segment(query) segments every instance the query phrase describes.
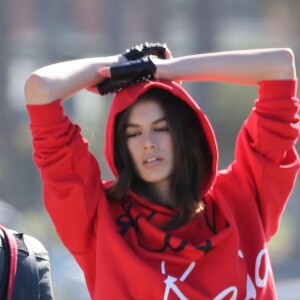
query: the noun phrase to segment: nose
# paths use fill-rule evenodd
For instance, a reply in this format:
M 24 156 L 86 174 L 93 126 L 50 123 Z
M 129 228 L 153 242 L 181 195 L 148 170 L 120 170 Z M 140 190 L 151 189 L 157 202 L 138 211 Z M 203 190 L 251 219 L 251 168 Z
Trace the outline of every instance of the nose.
M 144 148 L 145 150 L 154 149 L 156 148 L 156 144 L 151 142 L 147 142 L 146 144 L 145 142 Z
M 144 148 L 145 150 L 154 149 L 158 146 L 157 145 L 154 140 L 151 134 L 152 133 L 147 133 L 149 134 L 145 134 Z

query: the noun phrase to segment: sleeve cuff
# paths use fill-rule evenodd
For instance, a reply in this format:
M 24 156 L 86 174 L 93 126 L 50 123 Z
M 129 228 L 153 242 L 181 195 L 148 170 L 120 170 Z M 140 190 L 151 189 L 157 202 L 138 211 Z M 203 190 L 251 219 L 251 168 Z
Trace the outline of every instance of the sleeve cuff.
M 59 123 L 63 121 L 65 117 L 64 113 L 64 109 L 62 105 L 62 101 L 63 100 L 59 99 L 55 101 L 47 104 L 37 105 L 26 105 L 26 106 L 31 123 L 32 126 L 44 126 L 53 125 Z
M 263 81 L 259 83 L 259 99 L 263 100 L 264 99 L 271 99 L 291 97 L 295 97 L 297 92 L 297 85 L 298 81 L 296 77 L 295 79 L 287 80 L 279 80 Z

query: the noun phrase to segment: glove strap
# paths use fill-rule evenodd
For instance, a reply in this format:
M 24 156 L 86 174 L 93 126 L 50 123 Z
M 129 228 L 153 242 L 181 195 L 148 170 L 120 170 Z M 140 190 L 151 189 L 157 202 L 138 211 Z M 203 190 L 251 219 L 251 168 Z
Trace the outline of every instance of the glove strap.
M 98 90 L 101 95 L 118 92 L 126 87 L 138 82 L 143 81 L 150 80 L 154 79 L 154 77 L 156 70 L 156 66 L 149 57 L 142 57 L 140 60 L 130 61 L 121 65 L 111 67 L 111 78 L 106 79 L 97 85 Z
M 149 57 L 143 57 L 139 59 L 134 61 L 127 62 L 123 64 L 111 67 L 111 78 L 114 79 L 124 79 L 128 78 L 136 80 L 140 80 L 153 79 L 156 71 L 156 67 L 152 61 Z

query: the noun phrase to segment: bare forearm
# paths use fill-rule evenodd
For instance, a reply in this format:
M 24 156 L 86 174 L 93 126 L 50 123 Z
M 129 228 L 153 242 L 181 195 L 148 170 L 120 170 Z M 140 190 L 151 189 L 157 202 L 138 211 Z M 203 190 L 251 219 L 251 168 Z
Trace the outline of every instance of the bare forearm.
M 250 50 L 210 53 L 185 56 L 165 61 L 160 60 L 155 62 L 157 66 L 157 77 L 163 79 L 195 81 L 219 81 L 236 83 L 241 84 L 256 84 L 263 80 L 281 80 L 294 78 L 296 75 L 293 52 L 288 49 L 258 49 L 256 50 Z
M 110 66 L 116 63 L 122 62 L 125 59 L 118 55 L 115 56 L 83 59 L 58 63 L 41 68 L 31 74 L 25 84 L 25 95 L 27 104 L 43 104 L 51 102 L 57 99 L 66 99 L 75 93 L 98 83 L 102 78 L 97 71 L 101 67 Z

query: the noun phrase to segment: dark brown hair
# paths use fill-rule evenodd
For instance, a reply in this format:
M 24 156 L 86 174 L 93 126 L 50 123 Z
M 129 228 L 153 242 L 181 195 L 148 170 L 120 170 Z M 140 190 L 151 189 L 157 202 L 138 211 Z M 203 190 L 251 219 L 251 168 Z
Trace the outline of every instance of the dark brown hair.
M 170 230 L 177 228 L 186 223 L 195 212 L 200 198 L 204 195 L 199 195 L 201 188 L 201 184 L 205 176 L 211 168 L 212 159 L 210 150 L 201 125 L 194 111 L 184 101 L 165 90 L 157 88 L 151 88 L 145 93 L 141 95 L 137 101 L 155 101 L 163 108 L 167 120 L 174 147 L 174 167 L 171 176 L 171 188 L 176 198 L 174 200 L 178 209 L 178 214 L 168 223 L 163 226 L 163 229 Z M 125 198 L 129 190 L 141 195 L 148 197 L 155 203 L 155 198 L 148 186 L 135 172 L 132 160 L 128 151 L 125 130 L 131 108 L 131 106 L 117 116 L 114 136 L 115 144 L 114 161 L 119 174 L 118 178 L 115 182 L 106 192 L 109 198 L 113 200 L 121 200 Z

